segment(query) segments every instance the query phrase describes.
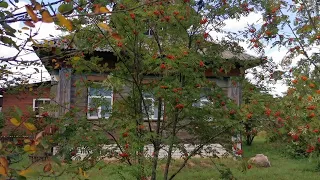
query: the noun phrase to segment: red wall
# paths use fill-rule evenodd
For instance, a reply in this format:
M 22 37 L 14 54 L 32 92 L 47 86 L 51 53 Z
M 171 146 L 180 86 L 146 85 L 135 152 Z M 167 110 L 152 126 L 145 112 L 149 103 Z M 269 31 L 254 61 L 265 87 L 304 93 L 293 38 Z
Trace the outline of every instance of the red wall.
M 16 93 L 4 93 L 3 96 L 3 102 L 2 111 L 4 114 L 7 120 L 5 127 L 2 130 L 2 135 L 4 136 L 8 135 L 10 131 L 14 128 L 16 128 L 11 123 L 9 118 L 13 118 L 8 115 L 10 114 L 10 110 L 16 106 L 21 109 L 23 113 L 27 113 L 28 109 L 32 109 L 33 105 L 33 99 L 42 98 L 50 98 L 50 88 L 48 87 L 33 87 L 32 91 L 29 91 L 29 89 L 24 89 L 24 91 Z M 21 129 L 19 126 L 18 130 L 21 131 L 25 131 L 25 128 L 21 127 Z M 27 134 L 31 134 L 29 133 L 27 132 Z

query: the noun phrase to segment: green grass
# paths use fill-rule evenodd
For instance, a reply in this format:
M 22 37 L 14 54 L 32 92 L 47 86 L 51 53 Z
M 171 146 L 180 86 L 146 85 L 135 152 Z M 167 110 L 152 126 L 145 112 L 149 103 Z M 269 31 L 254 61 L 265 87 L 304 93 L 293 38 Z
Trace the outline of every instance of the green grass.
M 231 159 L 214 159 L 214 161 L 220 169 L 219 163 L 223 163 L 228 168 L 230 168 L 235 178 L 242 180 L 316 180 L 320 179 L 320 172 L 316 170 L 316 162 L 309 161 L 308 159 L 293 159 L 283 155 L 281 145 L 276 143 L 268 143 L 262 138 L 256 138 L 251 147 L 243 145 L 245 161 L 256 154 L 260 154 L 261 153 L 268 156 L 272 167 L 268 168 L 263 168 L 253 167 L 249 170 L 243 172 L 242 161 L 235 161 Z M 204 180 L 219 179 L 220 174 L 210 159 L 192 159 L 190 163 L 176 176 L 175 180 L 193 180 L 191 179 Z M 135 170 L 130 167 L 119 163 L 108 163 L 104 162 L 98 164 L 96 167 L 88 171 L 89 179 L 98 180 L 105 179 L 110 180 L 129 179 L 136 179 L 129 173 Z M 64 174 L 56 179 L 63 180 L 71 180 L 78 170 L 74 169 L 74 173 Z M 159 170 L 158 171 L 159 179 L 162 179 L 164 163 L 160 162 Z M 177 169 L 181 161 L 177 161 L 172 164 L 170 171 L 172 171 Z M 42 163 L 38 165 L 40 172 L 45 163 Z M 52 169 L 58 168 L 56 166 Z

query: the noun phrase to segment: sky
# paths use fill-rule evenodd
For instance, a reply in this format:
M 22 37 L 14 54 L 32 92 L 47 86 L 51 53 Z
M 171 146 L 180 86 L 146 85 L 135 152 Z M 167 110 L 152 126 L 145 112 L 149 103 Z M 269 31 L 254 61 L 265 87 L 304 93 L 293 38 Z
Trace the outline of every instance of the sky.
M 250 16 L 240 18 L 240 20 L 230 19 L 225 22 L 226 24 L 223 30 L 237 31 L 246 29 L 247 24 L 261 24 L 262 16 L 258 13 L 253 12 L 248 15 Z M 15 76 L 21 76 L 22 74 L 29 77 L 29 83 L 40 82 L 41 72 L 42 74 L 42 81 L 50 80 L 50 76 L 44 67 L 37 67 L 39 70 L 39 72 L 35 72 L 34 67 L 21 67 L 22 69 L 10 69 L 14 72 Z M 51 38 L 50 35 L 55 36 L 61 35 L 61 32 L 57 30 L 53 23 L 47 24 L 48 23 L 37 22 L 36 27 L 31 31 L 39 30 L 38 34 L 33 38 L 40 41 L 44 39 Z M 277 47 L 272 49 L 270 47 L 266 47 L 265 51 L 267 56 L 272 57 L 275 63 L 280 63 L 281 61 L 288 51 L 288 49 L 282 47 L 279 51 Z M 276 88 L 270 94 L 280 95 L 287 90 L 287 86 L 281 81 L 279 81 L 275 84 L 271 84 L 268 86 Z M 17 50 L 3 46 L 0 46 L 0 57 L 9 57 L 17 53 Z M 38 59 L 37 55 L 33 53 L 27 52 L 22 52 L 19 57 L 19 59 L 28 60 L 34 60 Z M 248 48 L 248 42 L 241 42 L 240 44 L 245 50 L 249 55 L 259 56 L 255 51 Z M 11 26 L 16 29 L 20 29 L 25 26 L 21 22 L 11 23 Z M 27 1 L 22 1 L 20 0 L 17 6 L 22 7 L 27 4 Z M 213 37 L 221 37 L 223 35 L 212 32 L 209 34 Z M 28 36 L 24 35 L 17 34 L 18 37 L 25 39 Z M 23 33 L 29 33 L 29 30 L 23 30 L 22 29 Z M 43 2 L 51 2 L 47 0 Z M 251 79 L 249 73 L 248 78 Z M 23 9 L 20 11 L 24 11 L 24 7 Z

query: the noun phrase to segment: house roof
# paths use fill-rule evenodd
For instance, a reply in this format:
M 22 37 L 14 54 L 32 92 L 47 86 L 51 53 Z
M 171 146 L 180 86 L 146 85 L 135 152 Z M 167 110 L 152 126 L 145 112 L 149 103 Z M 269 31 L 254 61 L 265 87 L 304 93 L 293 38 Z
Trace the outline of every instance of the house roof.
M 229 50 L 224 50 L 221 54 L 223 59 L 229 60 L 228 61 L 236 64 L 236 66 L 241 67 L 245 69 L 247 69 L 263 64 L 265 61 L 262 60 L 262 58 L 253 56 L 243 52 L 239 53 L 234 52 Z M 33 45 L 33 47 L 36 51 L 38 50 L 37 54 L 42 61 L 44 57 L 45 58 L 51 58 L 50 53 L 41 53 L 41 49 L 50 47 L 53 48 L 60 48 L 64 50 L 63 56 L 70 56 L 75 53 L 78 52 L 77 48 L 74 43 L 70 43 L 61 39 L 52 39 L 45 42 L 43 42 L 37 45 Z M 100 47 L 95 48 L 94 52 L 113 52 L 112 48 L 109 46 L 107 46 L 102 48 Z

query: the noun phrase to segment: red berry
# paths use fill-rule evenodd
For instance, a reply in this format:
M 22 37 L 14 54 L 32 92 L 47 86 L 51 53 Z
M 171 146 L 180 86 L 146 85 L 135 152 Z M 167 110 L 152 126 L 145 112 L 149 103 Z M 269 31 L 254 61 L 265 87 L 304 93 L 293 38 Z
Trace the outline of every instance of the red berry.
M 169 53 L 166 57 L 169 59 L 174 60 L 175 58 L 175 56 L 170 54 Z
M 165 16 L 164 18 L 168 23 L 170 20 L 170 16 Z
M 123 152 L 124 153 L 121 153 L 118 155 L 124 158 L 129 156 L 127 153 Z
M 293 140 L 294 141 L 298 141 L 299 139 L 299 135 L 298 134 L 295 134 L 291 135 L 291 136 Z
M 242 155 L 243 154 L 243 150 L 240 149 L 236 151 L 237 156 L 238 155 Z
M 128 137 L 129 133 L 127 132 L 126 132 L 121 135 L 124 137 Z
M 254 33 L 256 31 L 253 27 L 252 29 L 249 29 L 249 32 Z
M 157 16 L 161 15 L 160 14 L 160 12 L 158 11 L 154 11 L 153 14 Z
M 120 4 L 120 9 L 125 9 L 125 6 L 122 4 Z
M 135 14 L 134 13 L 130 13 L 130 17 L 133 19 L 135 19 Z
M 248 164 L 247 168 L 250 169 L 252 168 L 252 165 Z
M 204 62 L 202 61 L 200 61 L 199 64 L 200 67 L 204 67 Z
M 200 24 L 204 24 L 208 22 L 207 18 L 202 19 L 200 20 Z
M 123 46 L 122 42 L 119 41 L 117 44 L 118 47 L 122 47 Z
M 236 111 L 232 109 L 232 110 L 229 111 L 229 114 L 232 115 L 236 114 Z
M 173 13 L 176 17 L 179 13 L 179 11 L 174 11 Z
M 175 108 L 180 110 L 184 108 L 184 105 L 182 104 L 177 104 L 175 107 Z
M 75 150 L 71 152 L 71 156 L 75 156 L 76 155 L 76 151 Z
M 161 69 L 166 69 L 166 66 L 163 62 L 160 66 Z
M 41 116 L 46 117 L 50 116 L 49 115 L 48 112 L 45 112 L 41 114 Z

